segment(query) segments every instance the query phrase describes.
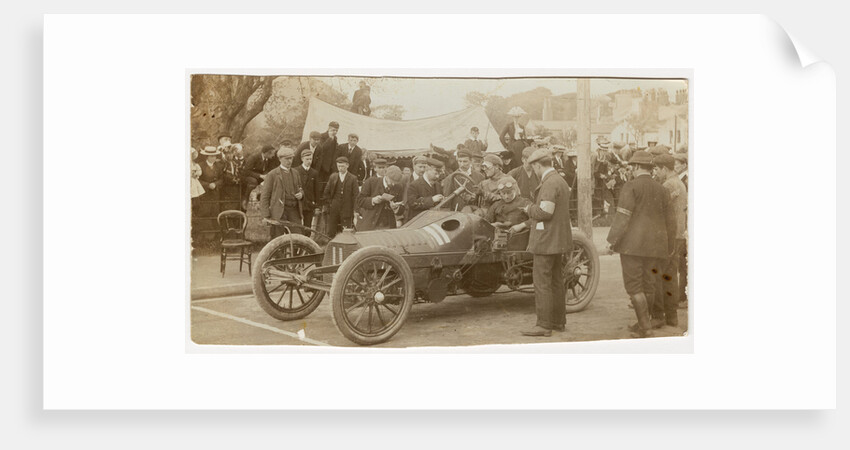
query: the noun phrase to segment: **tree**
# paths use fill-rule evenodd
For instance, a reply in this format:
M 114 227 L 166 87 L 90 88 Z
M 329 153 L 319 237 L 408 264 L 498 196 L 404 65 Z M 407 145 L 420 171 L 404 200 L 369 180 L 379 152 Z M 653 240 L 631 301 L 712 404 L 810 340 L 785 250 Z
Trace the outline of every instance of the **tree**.
M 491 96 L 485 94 L 477 91 L 469 91 L 464 97 L 464 101 L 468 107 L 479 106 L 485 107 L 488 102 Z
M 190 83 L 191 97 L 191 134 L 193 143 L 200 146 L 217 145 L 218 134 L 230 134 L 233 142 L 240 142 L 247 124 L 262 111 L 272 92 L 272 83 L 275 77 L 261 76 L 205 75 L 193 75 Z

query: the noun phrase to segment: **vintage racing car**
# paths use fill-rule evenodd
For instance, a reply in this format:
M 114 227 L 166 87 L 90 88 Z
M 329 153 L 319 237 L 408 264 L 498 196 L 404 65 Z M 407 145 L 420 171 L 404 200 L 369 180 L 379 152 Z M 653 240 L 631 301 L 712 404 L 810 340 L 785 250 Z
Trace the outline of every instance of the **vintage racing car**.
M 323 248 L 308 237 L 298 234 L 284 234 L 270 241 L 257 256 L 253 278 L 253 290 L 260 307 L 271 316 L 284 321 L 300 319 L 314 311 L 326 295 L 331 295 L 333 321 L 343 336 L 358 344 L 371 345 L 387 341 L 401 329 L 413 304 L 419 302 L 439 302 L 449 295 L 467 294 L 476 297 L 489 296 L 505 285 L 509 291 L 533 292 L 532 255 L 526 251 L 529 235 L 528 231 L 513 234 L 495 227 L 476 214 L 439 209 L 450 197 L 432 210 L 422 212 L 400 228 L 362 232 L 347 230 L 337 235 Z M 577 229 L 573 229 L 573 250 L 565 259 L 564 268 L 567 312 L 579 312 L 588 305 L 596 291 L 600 277 L 598 254 L 592 242 Z M 465 181 L 452 195 L 461 194 Z

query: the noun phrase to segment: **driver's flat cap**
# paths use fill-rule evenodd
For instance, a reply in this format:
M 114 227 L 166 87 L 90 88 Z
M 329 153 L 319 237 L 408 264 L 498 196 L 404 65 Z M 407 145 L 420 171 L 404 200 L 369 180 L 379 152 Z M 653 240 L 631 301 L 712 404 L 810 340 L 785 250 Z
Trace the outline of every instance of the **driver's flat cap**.
M 529 164 L 536 162 L 540 162 L 551 161 L 552 155 L 551 151 L 547 148 L 537 148 L 531 155 L 528 159 Z

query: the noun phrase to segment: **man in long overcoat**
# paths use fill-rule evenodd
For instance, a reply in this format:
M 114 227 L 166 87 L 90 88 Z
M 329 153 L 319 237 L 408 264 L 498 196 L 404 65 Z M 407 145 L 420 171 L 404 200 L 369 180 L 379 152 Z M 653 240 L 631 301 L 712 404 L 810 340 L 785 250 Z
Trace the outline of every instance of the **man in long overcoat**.
M 523 223 L 512 226 L 511 231 L 518 232 L 530 227 L 530 233 L 527 251 L 533 254 L 533 273 L 537 319 L 535 326 L 520 333 L 527 336 L 551 336 L 552 330 L 564 331 L 566 321 L 565 286 L 563 268 L 565 254 L 572 250 L 572 235 L 569 211 L 570 190 L 563 178 L 553 169 L 551 152 L 545 148 L 539 148 L 534 151 L 528 160 L 540 178 L 540 184 L 536 190 L 534 203 L 529 205 L 525 209 L 530 219 Z
M 669 254 L 669 249 L 673 247 L 675 235 L 675 217 L 670 211 L 667 191 L 651 177 L 652 163 L 652 156 L 647 151 L 636 151 L 628 162 L 633 168 L 634 178 L 623 186 L 614 218 L 607 239 L 612 250 L 620 254 L 620 258 L 625 288 L 633 305 L 638 322 L 631 327 L 635 337 L 652 337 L 649 303 L 655 293 L 655 276 L 663 270 L 665 261 Z
M 281 221 L 287 221 L 297 224 L 302 224 L 301 203 L 304 193 L 299 174 L 290 168 L 294 157 L 294 150 L 290 147 L 283 146 L 276 152 L 281 165 L 269 172 L 264 183 L 260 201 L 261 216 L 265 219 Z M 272 224 L 272 239 L 286 232 L 284 226 Z

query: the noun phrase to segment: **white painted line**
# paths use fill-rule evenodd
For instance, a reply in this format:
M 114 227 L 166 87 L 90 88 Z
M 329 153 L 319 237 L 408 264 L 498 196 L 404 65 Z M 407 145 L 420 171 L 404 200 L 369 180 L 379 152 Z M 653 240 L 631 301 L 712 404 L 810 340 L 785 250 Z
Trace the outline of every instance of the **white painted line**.
M 247 295 L 230 296 L 215 298 L 208 299 L 196 300 L 191 301 L 191 304 L 198 304 L 214 302 L 225 301 L 230 300 L 253 299 L 255 295 L 251 294 L 245 294 Z
M 232 320 L 251 326 L 284 335 L 291 337 L 304 342 L 319 346 L 331 346 L 330 344 L 320 341 L 304 337 L 303 339 L 296 333 L 294 333 L 264 324 L 228 314 L 196 306 L 192 306 L 192 309 L 220 317 Z

